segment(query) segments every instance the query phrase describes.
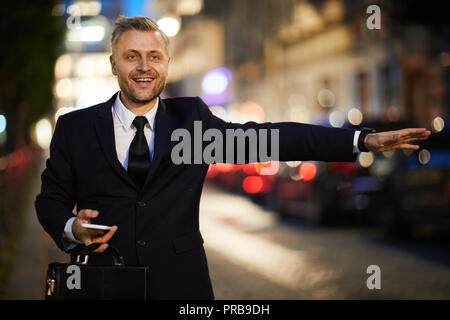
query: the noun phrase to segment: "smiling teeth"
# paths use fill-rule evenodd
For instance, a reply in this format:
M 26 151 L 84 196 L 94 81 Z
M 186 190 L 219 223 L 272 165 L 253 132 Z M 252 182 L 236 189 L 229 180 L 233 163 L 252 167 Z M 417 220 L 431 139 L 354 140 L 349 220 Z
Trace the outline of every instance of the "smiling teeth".
M 139 79 L 135 79 L 135 81 L 140 82 L 150 82 L 154 80 L 150 78 L 141 78 Z

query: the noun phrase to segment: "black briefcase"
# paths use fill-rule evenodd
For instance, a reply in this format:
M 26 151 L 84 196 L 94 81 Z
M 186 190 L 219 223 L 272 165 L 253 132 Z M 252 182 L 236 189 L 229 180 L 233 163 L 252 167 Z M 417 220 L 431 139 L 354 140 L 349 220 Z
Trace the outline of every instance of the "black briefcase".
M 147 300 L 147 295 L 148 267 L 140 266 L 125 266 L 123 258 L 116 249 L 110 245 L 107 250 L 111 254 L 113 261 L 113 265 L 88 265 L 89 256 L 100 244 L 96 243 L 86 247 L 81 254 L 77 256 L 76 263 L 53 263 L 49 264 L 47 274 L 45 299 L 50 300 Z

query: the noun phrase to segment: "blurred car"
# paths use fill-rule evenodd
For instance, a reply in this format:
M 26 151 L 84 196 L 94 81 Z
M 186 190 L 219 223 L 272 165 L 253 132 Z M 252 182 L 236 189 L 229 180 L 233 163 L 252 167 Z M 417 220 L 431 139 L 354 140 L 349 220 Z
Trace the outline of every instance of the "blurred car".
M 384 184 L 381 178 L 370 176 L 367 168 L 363 168 L 357 163 L 334 162 L 330 163 L 321 162 L 281 163 L 282 169 L 276 177 L 274 187 L 269 203 L 270 208 L 278 212 L 281 218 L 292 217 L 299 218 L 312 225 L 367 223 L 372 223 L 373 211 L 377 206 L 377 196 L 382 192 Z
M 262 204 L 264 203 L 266 197 L 272 190 L 274 177 L 271 175 L 261 175 L 261 167 L 267 166 L 265 164 L 257 163 L 249 163 L 247 164 L 238 164 L 234 165 L 230 164 L 216 164 L 210 165 L 206 178 L 213 181 L 222 188 L 228 191 L 246 195 L 256 202 Z
M 395 168 L 395 152 L 375 153 L 360 153 L 356 162 L 317 162 L 313 161 L 301 162 L 289 162 L 280 165 L 280 170 L 275 179 L 273 191 L 270 196 L 269 207 L 279 213 L 281 218 L 290 217 L 299 218 L 312 225 L 362 224 L 369 225 L 381 224 L 387 219 L 381 209 L 386 206 L 386 183 Z M 408 126 L 405 124 L 366 123 L 358 127 L 371 127 L 381 131 L 386 131 Z
M 450 135 L 448 129 L 440 133 L 431 135 L 429 139 L 421 145 L 421 149 L 400 160 L 394 174 L 388 184 L 392 214 L 388 228 L 389 234 L 396 237 L 424 239 L 441 238 L 450 239 Z

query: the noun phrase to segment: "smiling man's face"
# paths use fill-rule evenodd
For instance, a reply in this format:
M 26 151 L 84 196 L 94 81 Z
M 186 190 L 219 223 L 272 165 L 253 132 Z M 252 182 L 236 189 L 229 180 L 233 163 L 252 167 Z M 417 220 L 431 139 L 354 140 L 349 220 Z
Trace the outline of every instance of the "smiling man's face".
M 170 60 L 167 48 L 159 31 L 146 31 L 128 30 L 122 34 L 120 38 L 113 48 L 113 53 L 110 58 L 113 74 L 117 76 L 119 86 L 121 90 L 121 98 L 125 104 L 130 103 L 136 106 L 143 105 L 153 102 L 161 93 L 164 89 L 168 72 L 168 65 Z

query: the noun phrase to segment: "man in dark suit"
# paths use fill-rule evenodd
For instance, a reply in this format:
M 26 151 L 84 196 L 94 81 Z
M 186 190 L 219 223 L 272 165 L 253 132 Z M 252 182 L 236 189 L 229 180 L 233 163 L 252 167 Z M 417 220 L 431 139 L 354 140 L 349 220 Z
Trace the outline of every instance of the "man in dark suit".
M 42 174 L 42 188 L 34 203 L 40 223 L 61 249 L 69 253 L 92 243 L 101 243 L 96 253 L 104 252 L 109 244 L 117 248 L 128 265 L 150 265 L 149 284 L 149 297 L 153 299 L 214 299 L 201 233 L 199 229 L 199 205 L 202 188 L 208 165 L 204 160 L 199 164 L 174 164 L 171 151 L 177 142 L 170 139 L 175 129 L 184 129 L 194 136 L 194 121 L 200 121 L 203 132 L 211 128 L 225 136 L 228 129 L 266 129 L 269 137 L 275 128 L 279 133 L 279 153 L 272 158 L 282 161 L 297 160 L 355 161 L 358 151 L 382 151 L 401 148 L 418 149 L 408 141 L 427 139 L 430 132 L 424 129 L 408 129 L 378 133 L 324 127 L 291 122 L 258 124 L 253 122 L 242 124 L 228 123 L 214 116 L 200 98 L 183 98 L 163 99 L 159 97 L 165 86 L 170 58 L 168 39 L 152 20 L 144 17 L 127 18 L 122 17 L 117 20 L 111 39 L 112 53 L 110 59 L 113 73 L 117 78 L 121 91 L 104 103 L 63 115 L 58 119 L 50 148 L 50 157 Z M 107 234 L 82 227 L 81 223 L 91 223 L 114 226 Z M 250 148 L 247 142 L 243 151 L 248 162 Z M 77 216 L 71 213 L 76 205 Z

